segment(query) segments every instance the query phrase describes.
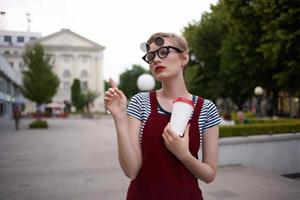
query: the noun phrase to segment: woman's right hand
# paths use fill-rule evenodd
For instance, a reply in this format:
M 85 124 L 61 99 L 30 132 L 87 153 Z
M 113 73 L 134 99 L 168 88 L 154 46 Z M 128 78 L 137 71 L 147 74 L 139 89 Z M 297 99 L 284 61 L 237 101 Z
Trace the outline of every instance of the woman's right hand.
M 117 117 L 122 115 L 125 113 L 126 113 L 127 102 L 127 98 L 126 97 L 122 91 L 118 89 L 114 81 L 110 78 L 109 81 L 111 87 L 105 93 L 104 101 L 107 109 L 113 116 L 113 117 Z

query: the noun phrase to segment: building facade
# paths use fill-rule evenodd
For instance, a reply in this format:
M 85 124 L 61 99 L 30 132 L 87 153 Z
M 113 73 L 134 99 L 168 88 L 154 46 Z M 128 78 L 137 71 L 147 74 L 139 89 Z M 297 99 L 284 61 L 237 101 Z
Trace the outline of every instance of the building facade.
M 26 99 L 22 96 L 20 91 L 20 87 L 22 83 L 22 72 L 26 68 L 22 57 L 24 52 L 26 43 L 36 40 L 41 37 L 41 33 L 35 32 L 31 32 L 11 31 L 1 30 L 0 33 L 0 117 L 11 117 L 12 108 L 14 104 L 22 104 L 26 103 Z
M 83 92 L 91 91 L 95 92 L 99 95 L 91 107 L 92 112 L 93 111 L 105 112 L 103 99 L 104 97 L 104 83 L 102 70 L 103 66 L 103 50 L 106 48 L 67 29 L 62 29 L 62 30 L 53 34 L 41 38 L 41 33 L 35 32 L 7 31 L 4 30 L 0 31 L 0 53 L 3 58 L 1 61 L 2 68 L 7 70 L 8 66 L 19 76 L 18 81 L 13 80 L 13 82 L 16 86 L 21 83 L 22 73 L 26 68 L 23 59 L 23 55 L 26 45 L 32 45 L 39 42 L 44 48 L 46 56 L 50 57 L 54 73 L 56 73 L 60 80 L 60 85 L 57 94 L 54 96 L 53 101 L 59 104 L 71 102 L 71 86 L 75 78 L 79 79 L 81 83 L 81 88 Z M 7 85 L 12 80 L 5 75 L 5 82 L 3 72 L 1 78 L 1 87 L 8 87 Z M 26 112 L 33 112 L 35 109 L 35 105 L 28 102 L 26 104 Z M 1 107 L 3 114 L 5 109 L 2 103 Z M 19 99 L 25 100 L 21 96 Z M 2 97 L 2 98 L 6 99 L 9 97 Z M 6 88 L 5 91 L 9 91 Z
M 50 57 L 51 64 L 55 73 L 56 73 L 60 80 L 60 85 L 57 94 L 53 97 L 52 102 L 59 103 L 71 103 L 71 86 L 75 78 L 80 79 L 82 92 L 92 91 L 97 93 L 99 95 L 91 107 L 91 111 L 97 111 L 104 112 L 104 83 L 102 70 L 103 66 L 103 51 L 105 47 L 98 44 L 73 32 L 68 29 L 62 29 L 62 30 L 53 34 L 40 38 L 34 42 L 30 42 L 29 45 L 33 45 L 35 43 L 41 44 L 44 48 L 46 56 Z
M 20 100 L 22 99 L 20 91 L 21 78 L 19 74 L 11 66 L 0 54 L 0 117 L 6 117 L 8 118 L 12 116 L 12 110 L 14 105 L 17 104 L 21 104 Z
M 0 31 L 0 53 L 11 66 L 14 70 L 20 74 L 24 71 L 26 67 L 24 64 L 23 57 L 22 57 L 24 52 L 26 43 L 31 42 L 29 41 L 34 41 L 41 37 L 41 33 L 35 32 L 31 32 L 11 31 L 7 31 L 4 30 Z

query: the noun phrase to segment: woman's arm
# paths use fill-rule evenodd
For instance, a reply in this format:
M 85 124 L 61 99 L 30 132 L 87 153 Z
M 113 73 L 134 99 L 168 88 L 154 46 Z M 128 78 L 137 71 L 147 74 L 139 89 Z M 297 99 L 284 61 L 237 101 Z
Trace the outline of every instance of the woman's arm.
M 141 121 L 140 121 L 133 117 L 126 114 L 125 113 L 122 117 L 117 119 L 115 117 L 114 120 L 115 124 L 117 133 L 118 155 L 120 165 L 125 174 L 128 178 L 133 179 L 137 176 L 140 169 L 142 160 L 141 155 L 141 148 L 139 142 L 139 134 L 141 125 Z
M 106 92 L 104 97 L 105 103 L 106 108 L 109 110 L 113 117 L 116 129 L 117 134 L 118 154 L 119 162 L 126 176 L 130 178 L 130 179 L 134 179 L 137 175 L 139 171 L 141 164 L 141 150 L 139 142 L 139 134 L 141 125 L 141 121 L 132 117 L 127 115 L 126 111 L 127 103 L 127 99 L 123 92 L 117 88 L 115 83 L 110 79 L 111 88 Z
M 207 129 L 203 135 L 203 156 L 202 161 L 197 159 L 190 153 L 189 148 L 189 126 L 186 127 L 185 133 L 183 138 L 181 138 L 173 132 L 168 124 L 164 131 L 163 136 L 165 143 L 167 147 L 185 166 L 192 174 L 201 180 L 207 183 L 212 182 L 215 178 L 217 169 L 218 153 L 219 126 L 217 125 Z

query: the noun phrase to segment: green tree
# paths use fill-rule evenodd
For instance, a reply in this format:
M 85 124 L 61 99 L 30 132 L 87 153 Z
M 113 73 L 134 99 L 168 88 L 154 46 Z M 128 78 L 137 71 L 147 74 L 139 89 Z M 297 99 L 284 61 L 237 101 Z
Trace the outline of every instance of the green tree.
M 208 97 L 214 100 L 222 95 L 222 91 L 226 89 L 221 85 L 221 79 L 219 71 L 220 65 L 220 52 L 222 44 L 223 39 L 227 32 L 227 28 L 224 23 L 224 18 L 222 8 L 220 4 L 211 7 L 212 12 L 209 13 L 207 12 L 202 15 L 200 22 L 195 22 L 188 24 L 188 26 L 184 28 L 183 34 L 187 40 L 189 44 L 191 57 L 187 71 L 186 76 L 187 84 L 189 89 L 192 93 L 200 95 L 204 97 Z
M 77 111 L 82 111 L 82 110 L 84 106 L 84 96 L 81 91 L 80 81 L 79 79 L 75 79 L 74 78 L 73 83 L 71 87 L 71 99 L 72 103 L 75 107 Z
M 266 89 L 274 94 L 273 111 L 277 114 L 278 96 L 278 91 L 283 90 L 287 91 L 292 95 L 300 96 L 300 87 L 299 83 L 300 77 L 300 49 L 299 45 L 300 39 L 300 2 L 296 0 L 253 0 L 252 5 L 256 13 L 256 17 L 260 19 L 260 25 L 262 29 L 262 34 L 258 51 L 262 52 L 264 59 L 264 67 L 262 70 L 266 76 L 264 83 Z
M 239 109 L 241 109 L 246 100 L 247 100 L 253 96 L 253 89 L 260 84 L 264 77 L 261 71 L 263 64 L 263 57 L 261 53 L 257 51 L 260 43 L 261 32 L 261 28 L 259 24 L 259 18 L 255 17 L 255 12 L 251 4 L 251 1 L 244 1 L 224 0 L 223 3 L 224 12 L 226 13 L 225 17 L 226 25 L 228 28 L 228 32 L 223 41 L 221 53 L 221 74 L 223 78 L 223 86 L 227 89 L 226 94 L 235 102 Z
M 133 65 L 131 69 L 128 69 L 120 75 L 120 81 L 118 87 L 118 88 L 122 90 L 128 99 L 129 99 L 137 93 L 139 92 L 139 90 L 137 86 L 137 80 L 139 76 L 145 73 L 149 73 L 149 71 L 145 70 L 142 66 L 138 65 Z
M 23 83 L 22 92 L 24 96 L 33 101 L 37 103 L 39 109 L 41 104 L 51 102 L 52 98 L 56 93 L 59 85 L 59 80 L 57 76 L 52 72 L 50 63 L 50 59 L 45 56 L 43 47 L 39 44 L 35 44 L 34 46 L 27 46 L 23 57 L 24 63 L 28 66 L 28 70 L 23 72 Z
M 87 113 L 90 113 L 90 106 L 99 95 L 97 92 L 88 90 L 84 95 L 84 106 L 86 107 Z

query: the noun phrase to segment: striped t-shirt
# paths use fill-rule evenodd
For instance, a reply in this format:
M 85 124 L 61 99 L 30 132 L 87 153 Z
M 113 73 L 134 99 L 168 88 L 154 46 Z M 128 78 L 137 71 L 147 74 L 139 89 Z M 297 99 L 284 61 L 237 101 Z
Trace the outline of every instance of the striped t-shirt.
M 148 118 L 149 117 L 151 112 L 150 97 L 150 93 L 146 92 L 141 92 L 132 97 L 132 98 L 129 103 L 127 110 L 127 114 L 132 116 L 141 121 L 142 122 L 139 139 L 142 140 L 143 130 Z M 198 121 L 200 129 L 200 143 L 202 143 L 202 133 L 205 133 L 205 130 L 219 124 L 221 121 L 219 114 L 216 107 L 214 103 L 209 100 L 205 99 L 204 100 L 203 105 Z M 162 114 L 171 115 L 171 113 L 166 111 L 158 104 L 158 113 Z M 196 105 L 198 96 L 193 96 L 193 101 L 195 106 Z

